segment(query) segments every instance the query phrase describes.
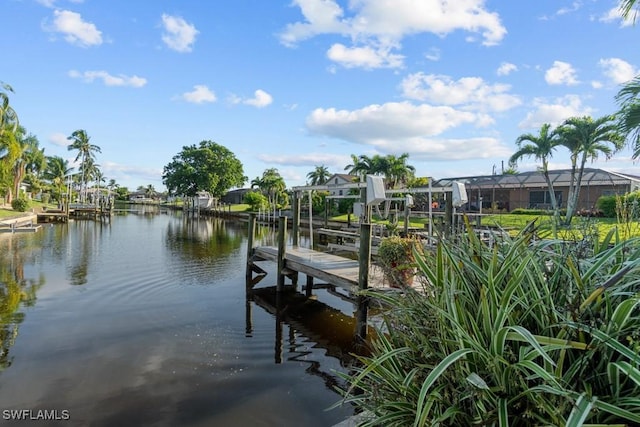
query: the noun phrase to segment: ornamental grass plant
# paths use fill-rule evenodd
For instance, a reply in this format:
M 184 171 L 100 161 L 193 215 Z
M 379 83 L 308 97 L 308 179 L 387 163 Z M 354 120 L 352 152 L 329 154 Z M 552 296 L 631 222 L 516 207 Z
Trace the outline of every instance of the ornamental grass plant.
M 383 300 L 389 308 L 385 315 L 384 326 L 372 343 L 372 354 L 358 358 L 358 364 L 350 374 L 342 374 L 348 386 L 343 392 L 343 400 L 367 415 L 360 420 L 363 426 L 521 426 L 640 425 L 640 239 L 614 243 L 614 232 L 587 252 L 573 244 L 557 240 L 533 241 L 530 234 L 524 233 L 490 247 L 478 239 L 469 227 L 468 233 L 453 240 L 441 240 L 433 253 L 415 253 L 416 262 L 426 284 L 423 293 L 408 289 L 404 292 L 382 295 L 370 290 L 370 295 Z

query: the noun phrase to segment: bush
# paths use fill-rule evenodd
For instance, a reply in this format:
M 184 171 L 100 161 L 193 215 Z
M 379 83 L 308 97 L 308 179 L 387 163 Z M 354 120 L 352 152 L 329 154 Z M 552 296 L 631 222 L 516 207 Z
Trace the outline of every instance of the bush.
M 261 209 L 266 209 L 268 206 L 268 201 L 266 197 L 261 193 L 253 191 L 250 191 L 245 194 L 244 198 L 244 202 L 249 205 L 250 211 L 257 211 Z
M 604 217 L 611 218 L 616 218 L 616 196 L 601 196 L 596 202 L 596 206 L 602 213 Z
M 29 205 L 29 201 L 25 198 L 23 197 L 19 197 L 14 199 L 13 198 L 11 205 L 14 211 L 20 212 L 24 212 L 28 209 Z
M 640 425 L 640 279 L 640 239 L 633 239 L 609 248 L 611 235 L 584 257 L 579 247 L 562 241 L 532 241 L 531 234 L 522 234 L 490 248 L 470 232 L 459 240 L 441 240 L 434 253 L 417 256 L 416 261 L 426 281 L 424 292 L 411 291 L 383 294 L 370 291 L 365 295 L 382 301 L 389 307 L 384 316 L 384 327 L 375 335 L 370 356 L 358 357 L 360 364 L 349 374 L 341 374 L 348 386 L 343 399 L 369 415 L 361 425 L 373 426 L 478 425 L 562 425 L 603 424 Z

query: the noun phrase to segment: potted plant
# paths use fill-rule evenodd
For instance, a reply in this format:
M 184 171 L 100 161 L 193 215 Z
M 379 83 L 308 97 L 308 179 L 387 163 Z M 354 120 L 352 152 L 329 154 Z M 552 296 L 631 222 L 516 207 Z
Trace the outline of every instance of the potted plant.
M 396 287 L 400 288 L 412 285 L 416 270 L 415 266 L 414 249 L 419 248 L 417 240 L 409 238 L 393 235 L 382 239 L 378 248 L 377 257 L 386 279 L 389 281 L 391 287 Z

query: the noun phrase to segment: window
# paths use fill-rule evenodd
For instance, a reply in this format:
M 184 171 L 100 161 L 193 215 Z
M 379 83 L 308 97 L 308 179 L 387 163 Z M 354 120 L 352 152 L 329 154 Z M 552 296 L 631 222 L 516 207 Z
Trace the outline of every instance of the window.
M 542 208 L 551 207 L 551 200 L 550 195 L 548 191 L 530 191 L 529 196 L 529 204 L 531 208 Z M 562 191 L 555 191 L 555 196 L 558 206 L 562 205 Z

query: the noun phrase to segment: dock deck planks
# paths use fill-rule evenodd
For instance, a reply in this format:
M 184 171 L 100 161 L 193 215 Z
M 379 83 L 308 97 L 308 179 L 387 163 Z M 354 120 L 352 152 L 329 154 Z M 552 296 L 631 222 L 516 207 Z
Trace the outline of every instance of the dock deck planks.
M 354 292 L 358 290 L 358 285 L 359 265 L 358 261 L 336 255 L 315 251 L 307 248 L 295 247 L 287 247 L 285 254 L 285 267 L 290 270 L 297 271 L 350 291 Z M 278 251 L 277 247 L 270 246 L 254 247 L 254 257 L 264 260 L 277 262 Z M 369 273 L 369 288 L 381 288 L 384 286 L 382 276 L 376 267 L 371 267 Z

